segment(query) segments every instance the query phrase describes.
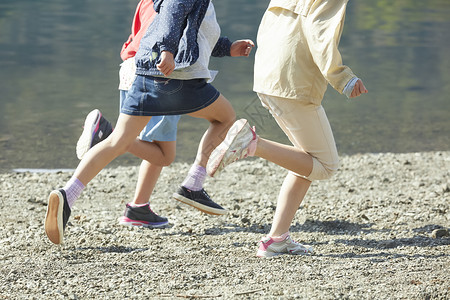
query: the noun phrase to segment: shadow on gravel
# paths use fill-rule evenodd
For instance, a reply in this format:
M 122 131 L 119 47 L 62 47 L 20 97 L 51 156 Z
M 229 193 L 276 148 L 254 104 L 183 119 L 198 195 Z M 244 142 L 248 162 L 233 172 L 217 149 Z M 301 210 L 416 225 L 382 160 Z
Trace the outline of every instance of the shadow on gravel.
M 360 235 L 361 233 L 384 232 L 390 232 L 386 229 L 381 230 L 371 229 L 374 224 L 372 223 L 359 224 L 340 220 L 328 221 L 308 220 L 303 224 L 296 223 L 290 227 L 290 232 L 324 232 L 331 235 Z M 220 227 L 216 227 L 205 229 L 204 234 L 209 235 L 221 235 L 236 232 L 245 232 L 265 234 L 270 230 L 272 224 L 258 224 L 256 223 L 252 224 L 250 220 L 244 220 L 243 224 L 228 223 Z M 166 235 L 190 235 L 190 232 L 183 232 L 178 232 L 169 233 Z
M 247 226 L 243 226 L 236 224 L 227 224 L 220 227 L 215 227 L 204 229 L 204 233 L 195 233 L 191 231 L 182 231 L 166 233 L 161 233 L 162 235 L 167 236 L 175 236 L 179 235 L 181 236 L 202 235 L 223 235 L 231 233 L 246 232 L 263 234 L 267 233 L 268 227 L 270 230 L 270 225 L 264 224 L 266 225 L 256 224 L 250 224 Z
M 107 247 L 79 247 L 74 250 L 79 251 L 92 251 L 92 250 L 104 253 L 125 253 L 142 252 L 148 250 L 148 248 L 135 248 L 120 246 L 109 246 Z
M 445 229 L 445 227 L 438 225 L 430 224 L 432 225 L 427 225 L 417 228 L 413 229 L 413 231 L 419 233 L 423 234 L 430 233 L 435 230 L 441 229 Z
M 370 228 L 375 224 L 373 223 L 363 223 L 365 224 L 354 223 L 342 220 L 323 221 L 315 220 L 306 220 L 304 224 L 296 224 L 291 227 L 290 232 L 324 232 L 331 235 L 340 235 L 344 234 L 349 235 L 358 235 L 362 233 L 385 232 L 390 232 L 386 229 L 378 230 Z
M 409 254 L 400 254 L 384 252 L 378 253 L 366 253 L 362 254 L 358 253 L 347 252 L 347 253 L 334 254 L 330 254 L 320 255 L 321 257 L 340 258 L 349 258 L 370 259 L 374 263 L 379 263 L 388 261 L 394 259 L 402 258 L 413 259 L 421 258 L 428 259 L 436 259 L 450 256 L 447 254 L 428 255 L 418 254 L 411 255 Z
M 428 235 L 434 230 L 443 228 L 442 226 L 434 225 L 427 225 L 419 228 L 411 229 L 413 232 L 424 235 L 418 235 L 411 238 L 403 238 L 383 240 L 369 239 L 365 239 L 364 235 L 372 233 L 389 233 L 393 230 L 387 229 L 375 229 L 371 228 L 375 223 L 366 223 L 362 224 L 350 222 L 342 220 L 322 221 L 316 220 L 307 220 L 302 224 L 297 223 L 290 228 L 290 232 L 307 232 L 311 233 L 318 232 L 322 232 L 328 235 L 340 235 L 359 236 L 360 238 L 334 240 L 334 243 L 352 247 L 357 247 L 380 250 L 387 249 L 393 249 L 401 247 L 436 247 L 446 245 L 450 245 L 450 238 L 446 237 L 442 238 L 434 238 Z M 202 232 L 182 231 L 166 233 L 160 233 L 164 236 L 190 236 L 213 235 L 224 235 L 232 233 L 247 232 L 251 233 L 266 234 L 270 229 L 270 224 L 252 224 L 249 222 L 245 224 L 228 223 L 218 227 L 207 228 Z M 353 253 L 341 254 L 342 257 L 358 257 L 358 254 Z M 315 242 L 309 241 L 310 244 L 316 246 L 323 244 L 328 244 L 328 241 L 324 242 Z M 138 249 L 120 249 L 115 252 L 139 251 Z M 114 252 L 107 249 L 103 252 Z M 379 255 L 380 254 L 367 254 L 370 255 Z M 389 256 L 393 256 L 392 252 Z M 141 249 L 142 252 L 146 249 Z
M 387 240 L 377 240 L 369 239 L 371 240 L 363 239 L 350 239 L 352 240 L 344 239 L 339 239 L 334 241 L 334 243 L 341 244 L 348 246 L 352 246 L 368 248 L 377 249 L 392 249 L 402 247 L 436 247 L 446 245 L 450 245 L 450 239 L 448 238 L 437 239 L 429 237 L 416 236 L 411 238 L 403 238 Z

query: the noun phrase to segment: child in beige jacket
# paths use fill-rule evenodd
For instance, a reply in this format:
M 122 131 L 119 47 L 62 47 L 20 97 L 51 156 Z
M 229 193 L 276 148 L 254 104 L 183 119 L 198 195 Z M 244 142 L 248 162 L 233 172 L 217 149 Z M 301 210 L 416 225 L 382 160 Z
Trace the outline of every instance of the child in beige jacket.
M 368 92 L 363 83 L 347 66 L 343 65 L 338 46 L 344 23 L 347 0 L 272 0 L 261 21 L 258 34 L 254 73 L 254 91 L 257 92 L 263 106 L 267 108 L 291 142 L 292 147 L 258 137 L 245 119 L 238 120 L 230 129 L 224 141 L 211 154 L 207 168 L 208 174 L 212 176 L 234 161 L 249 156 L 257 156 L 278 164 L 290 171 L 285 179 L 278 197 L 276 210 L 270 233 L 261 240 L 257 253 L 258 257 L 267 257 L 283 254 L 311 254 L 313 250 L 311 246 L 301 244 L 292 240 L 289 234 L 290 225 L 312 181 L 330 178 L 337 171 L 339 164 L 338 154 L 330 125 L 321 103 L 328 84 L 351 99 Z

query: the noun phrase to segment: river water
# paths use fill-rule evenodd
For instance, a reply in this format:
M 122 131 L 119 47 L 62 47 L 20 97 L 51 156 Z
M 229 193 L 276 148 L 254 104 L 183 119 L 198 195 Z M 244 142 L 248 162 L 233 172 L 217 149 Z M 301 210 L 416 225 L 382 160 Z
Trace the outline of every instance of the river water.
M 87 113 L 97 107 L 114 124 L 118 115 L 119 98 L 117 89 L 118 81 L 119 52 L 128 35 L 137 0 L 114 0 L 102 1 L 86 0 L 68 1 L 0 0 L 0 170 L 75 168 L 78 161 L 75 154 L 75 146 Z M 344 31 L 340 46 L 344 61 L 366 84 L 370 94 L 350 101 L 329 87 L 323 103 L 334 132 L 339 152 L 343 154 L 374 152 L 405 152 L 450 150 L 450 0 L 406 0 L 400 1 L 360 0 L 349 2 Z M 252 91 L 253 54 L 248 58 L 213 58 L 210 68 L 220 70 L 214 84 L 232 103 L 239 117 L 247 118 L 256 126 L 258 135 L 284 143 L 289 142 L 267 112 L 260 106 L 256 96 Z M 214 1 L 223 34 L 234 40 L 244 38 L 256 39 L 258 25 L 268 0 Z M 200 138 L 209 124 L 205 121 L 185 116 L 180 120 L 177 145 L 177 161 L 193 161 Z M 115 160 L 112 165 L 137 165 L 140 161 L 129 154 Z

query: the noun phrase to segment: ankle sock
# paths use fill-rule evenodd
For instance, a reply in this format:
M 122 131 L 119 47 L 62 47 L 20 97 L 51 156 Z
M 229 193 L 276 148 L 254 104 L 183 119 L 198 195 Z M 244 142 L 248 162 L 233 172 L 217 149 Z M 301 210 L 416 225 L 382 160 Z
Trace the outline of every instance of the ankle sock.
M 76 177 L 72 177 L 66 184 L 63 189 L 66 193 L 66 195 L 69 207 L 72 209 L 73 206 L 76 200 L 78 199 L 85 187 Z
M 199 165 L 192 165 L 185 180 L 183 181 L 182 186 L 193 191 L 198 191 L 202 189 L 206 176 L 206 169 L 203 167 Z
M 289 235 L 289 232 L 287 232 L 285 233 L 280 236 L 271 236 L 272 240 L 275 242 L 281 242 L 285 240 Z

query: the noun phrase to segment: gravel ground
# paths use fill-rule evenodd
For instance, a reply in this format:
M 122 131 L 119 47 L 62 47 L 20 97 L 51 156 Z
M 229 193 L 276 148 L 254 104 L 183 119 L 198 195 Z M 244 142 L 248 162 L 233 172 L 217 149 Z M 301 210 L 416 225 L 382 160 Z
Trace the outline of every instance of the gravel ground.
M 207 180 L 205 187 L 214 200 L 230 210 L 226 216 L 208 216 L 170 198 L 189 169 L 189 165 L 178 163 L 164 169 L 152 198 L 152 209 L 169 218 L 170 225 L 163 229 L 134 228 L 118 225 L 117 221 L 133 194 L 138 171 L 137 167 L 121 167 L 102 171 L 87 188 L 73 209 L 63 246 L 52 245 L 46 238 L 43 227 L 47 198 L 50 191 L 63 185 L 72 173 L 0 173 L 0 218 L 3 224 L 0 229 L 0 299 L 261 299 L 450 299 L 450 239 L 449 235 L 450 151 L 402 154 L 367 154 L 342 157 L 340 172 L 331 180 L 314 182 L 294 220 L 291 232 L 294 239 L 314 246 L 316 254 L 312 256 L 282 256 L 271 259 L 255 258 L 257 243 L 270 229 L 278 191 L 286 171 L 273 164 L 257 159 L 236 162 L 216 178 Z

